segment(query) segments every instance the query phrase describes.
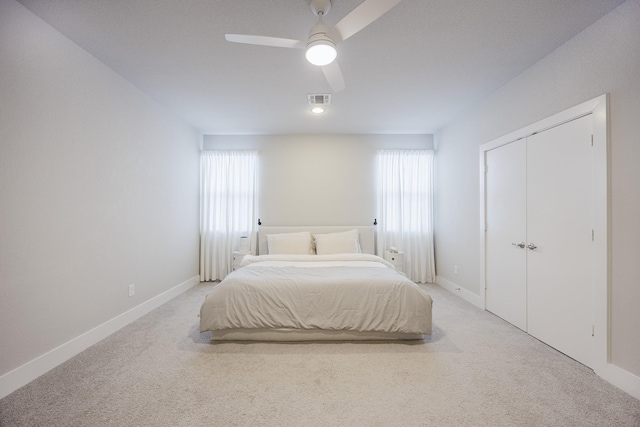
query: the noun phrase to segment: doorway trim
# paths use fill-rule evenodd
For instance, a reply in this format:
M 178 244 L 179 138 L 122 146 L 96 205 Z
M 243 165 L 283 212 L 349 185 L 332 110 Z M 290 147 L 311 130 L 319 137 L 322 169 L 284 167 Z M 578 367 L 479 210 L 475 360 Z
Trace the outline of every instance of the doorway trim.
M 486 310 L 486 244 L 485 240 L 486 220 L 486 181 L 486 152 L 493 149 L 587 115 L 592 115 L 593 131 L 593 185 L 592 190 L 594 242 L 591 263 L 593 268 L 592 289 L 592 303 L 594 338 L 591 348 L 593 369 L 600 376 L 606 378 L 610 360 L 610 249 L 609 209 L 610 204 L 609 149 L 609 95 L 604 94 L 530 125 L 481 145 L 479 149 L 480 215 L 480 297 L 481 307 Z

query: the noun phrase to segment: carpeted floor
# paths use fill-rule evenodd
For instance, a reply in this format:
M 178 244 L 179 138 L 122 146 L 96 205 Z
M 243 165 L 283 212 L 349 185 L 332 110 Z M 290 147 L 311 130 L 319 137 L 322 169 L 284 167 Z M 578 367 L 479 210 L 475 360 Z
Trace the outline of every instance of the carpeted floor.
M 640 402 L 596 376 L 592 371 L 487 312 L 482 311 L 437 286 L 423 285 L 434 299 L 434 334 L 423 343 L 210 343 L 208 333 L 198 333 L 198 310 L 212 284 L 200 284 L 0 401 L 0 426 L 582 426 L 640 426 Z

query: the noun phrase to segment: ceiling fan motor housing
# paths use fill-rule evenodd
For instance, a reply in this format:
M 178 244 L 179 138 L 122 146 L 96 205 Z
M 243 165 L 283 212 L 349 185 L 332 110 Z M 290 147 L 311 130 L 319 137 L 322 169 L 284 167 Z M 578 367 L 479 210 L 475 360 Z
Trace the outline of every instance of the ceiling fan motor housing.
M 317 24 L 310 30 L 308 39 L 307 48 L 318 42 L 322 41 L 327 42 L 335 48 L 336 44 L 332 38 L 328 35 L 329 29 L 320 19 Z
M 320 66 L 328 65 L 330 63 L 336 58 L 337 54 L 336 42 L 327 34 L 329 29 L 322 21 L 322 15 L 319 15 L 318 23 L 310 30 L 306 51 L 306 57 L 309 62 L 315 65 Z

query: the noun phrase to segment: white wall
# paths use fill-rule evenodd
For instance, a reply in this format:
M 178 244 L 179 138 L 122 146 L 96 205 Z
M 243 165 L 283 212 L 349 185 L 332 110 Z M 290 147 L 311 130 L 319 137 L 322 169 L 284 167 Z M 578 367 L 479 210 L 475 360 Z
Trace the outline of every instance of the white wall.
M 479 145 L 605 93 L 610 93 L 611 195 L 611 363 L 636 376 L 640 376 L 640 311 L 637 306 L 640 299 L 640 267 L 638 252 L 640 245 L 640 166 L 640 34 L 640 0 L 628 0 L 620 6 L 487 98 L 461 118 L 435 134 L 436 150 L 436 255 L 438 276 L 475 294 L 479 294 L 480 249 L 479 212 Z M 459 265 L 459 275 L 453 275 L 453 265 Z
M 198 275 L 198 157 L 201 134 L 172 117 L 154 101 L 13 0 L 0 0 L 0 377 L 138 305 Z M 136 296 L 128 297 L 128 284 L 136 285 Z
M 259 135 L 235 136 L 209 135 L 204 137 L 204 149 L 257 149 L 259 153 L 259 217 L 264 225 L 277 226 L 314 225 L 372 225 L 376 214 L 376 192 L 375 157 L 377 149 L 433 149 L 433 135 Z

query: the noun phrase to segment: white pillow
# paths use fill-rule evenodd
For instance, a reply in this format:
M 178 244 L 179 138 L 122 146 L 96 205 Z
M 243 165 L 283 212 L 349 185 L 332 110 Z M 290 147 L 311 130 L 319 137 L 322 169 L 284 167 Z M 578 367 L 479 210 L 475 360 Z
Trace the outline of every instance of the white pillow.
M 351 238 L 339 238 L 321 238 L 315 241 L 316 247 L 316 253 L 319 255 L 339 254 L 346 253 L 360 253 L 360 248 L 357 239 Z
M 357 229 L 347 231 L 330 233 L 314 234 L 313 237 L 316 240 L 320 239 L 339 238 L 352 238 L 359 239 L 359 233 Z
M 341 232 L 314 234 L 313 236 L 316 247 L 316 253 L 320 254 L 317 249 L 318 243 L 319 241 L 338 240 L 350 239 L 355 240 L 356 248 L 355 253 L 360 253 L 361 249 L 359 241 L 359 233 L 357 229 Z M 349 244 L 343 242 L 337 245 L 344 245 L 340 247 L 347 249 L 350 247 Z M 350 250 L 343 252 L 329 252 L 332 253 L 353 253 L 354 251 Z M 329 246 L 325 245 L 324 248 L 329 248 Z
M 268 254 L 314 254 L 312 237 L 310 232 L 301 232 L 297 233 L 291 233 L 271 234 L 267 235 Z

